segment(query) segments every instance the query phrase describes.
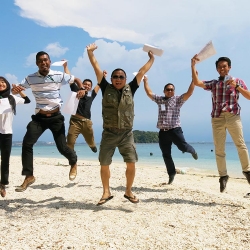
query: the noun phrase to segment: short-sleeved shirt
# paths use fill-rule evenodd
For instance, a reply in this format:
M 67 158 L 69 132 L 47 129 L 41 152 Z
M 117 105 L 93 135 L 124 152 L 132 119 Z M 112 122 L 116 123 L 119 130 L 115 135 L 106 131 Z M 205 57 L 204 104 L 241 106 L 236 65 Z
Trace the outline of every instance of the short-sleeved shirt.
M 31 88 L 36 101 L 35 113 L 38 113 L 40 109 L 47 111 L 53 110 L 59 107 L 60 108 L 63 103 L 60 94 L 60 89 L 62 85 L 68 84 L 72 84 L 74 81 L 74 76 L 58 71 L 50 70 L 48 75 L 44 76 L 38 72 L 29 75 L 22 81 L 20 85 L 27 89 L 27 88 Z
M 11 134 L 13 133 L 12 128 L 12 126 L 14 114 L 10 106 L 8 109 L 4 110 L 5 111 L 0 114 L 0 133 L 3 134 Z M 24 104 L 26 99 L 19 97 L 13 95 L 14 98 L 17 106 L 19 104 Z M 4 99 L 0 99 L 0 104 L 1 106 L 1 101 L 5 101 L 9 102 L 8 98 L 2 98 Z
M 138 85 L 136 77 L 134 77 L 134 79 L 130 82 L 127 84 L 130 86 L 133 97 L 134 95 L 134 94 L 139 87 L 139 85 Z M 103 96 L 106 88 L 110 83 L 108 83 L 105 77 L 103 77 L 101 83 L 99 84 L 102 92 L 102 94 Z M 122 90 L 123 89 L 119 90 L 122 91 Z
M 238 102 L 239 96 L 239 91 L 222 80 L 216 79 L 209 81 L 203 81 L 206 87 L 203 89 L 206 90 L 211 91 L 212 95 L 212 108 L 211 117 L 219 117 L 222 111 L 224 111 L 229 112 L 233 114 L 238 115 L 240 114 L 240 106 Z M 238 78 L 235 78 L 236 83 L 246 90 L 247 90 L 247 86 L 245 85 L 244 81 Z
M 90 96 L 87 94 L 83 97 L 79 99 L 79 102 L 76 113 L 77 113 L 82 116 L 88 119 L 91 119 L 91 106 L 93 101 L 97 94 L 96 93 L 93 89 L 90 93 L 91 94 Z M 73 92 L 77 92 L 79 90 L 78 86 L 74 83 L 75 84 L 71 84 L 70 87 Z
M 183 95 L 179 96 L 175 96 L 168 98 L 164 96 L 159 96 L 154 94 L 153 93 L 152 100 L 157 103 L 158 107 L 158 117 L 157 128 L 162 129 L 170 129 L 174 128 L 179 127 L 181 126 L 180 117 L 180 109 L 184 103 L 185 102 L 183 99 Z

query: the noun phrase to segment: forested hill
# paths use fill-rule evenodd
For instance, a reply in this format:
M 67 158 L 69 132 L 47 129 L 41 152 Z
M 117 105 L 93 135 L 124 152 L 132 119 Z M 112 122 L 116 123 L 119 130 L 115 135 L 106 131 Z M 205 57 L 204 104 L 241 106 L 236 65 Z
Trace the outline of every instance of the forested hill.
M 158 138 L 158 132 L 147 131 L 143 131 L 135 130 L 133 131 L 135 143 L 158 143 L 159 139 Z

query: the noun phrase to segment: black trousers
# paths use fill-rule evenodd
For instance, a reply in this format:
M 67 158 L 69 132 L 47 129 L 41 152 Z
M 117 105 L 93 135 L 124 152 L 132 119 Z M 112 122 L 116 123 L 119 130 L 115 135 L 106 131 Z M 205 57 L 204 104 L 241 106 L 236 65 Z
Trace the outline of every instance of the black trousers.
M 39 114 L 35 115 L 32 115 L 32 120 L 27 126 L 27 131 L 25 135 L 23 140 L 22 151 L 22 164 L 23 168 L 22 171 L 22 175 L 33 175 L 33 146 L 44 132 L 44 131 L 48 129 L 52 132 L 58 151 L 69 160 L 69 165 L 74 165 L 77 161 L 77 156 L 74 150 L 69 148 L 66 143 L 65 131 L 64 116 L 59 113 L 57 115 L 49 117 L 43 116 Z
M 9 163 L 11 151 L 12 145 L 12 134 L 0 134 L 0 140 L 1 158 L 1 181 L 0 183 L 4 185 L 8 185 L 9 183 Z
M 195 149 L 190 145 L 186 142 L 181 127 L 176 127 L 178 128 L 174 128 L 167 131 L 160 131 L 159 134 L 159 145 L 162 152 L 162 155 L 169 175 L 172 175 L 176 173 L 175 165 L 171 154 L 172 143 L 173 143 L 177 146 L 179 150 L 183 152 L 187 152 L 192 154 L 195 153 Z

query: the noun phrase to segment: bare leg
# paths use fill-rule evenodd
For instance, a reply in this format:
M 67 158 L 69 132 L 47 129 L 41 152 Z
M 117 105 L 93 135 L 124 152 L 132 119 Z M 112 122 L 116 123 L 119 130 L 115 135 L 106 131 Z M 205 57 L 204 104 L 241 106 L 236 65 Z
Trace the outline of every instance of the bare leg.
M 135 173 L 135 163 L 133 162 L 129 162 L 131 163 L 126 163 L 127 167 L 126 172 L 126 189 L 125 194 L 126 198 L 128 197 L 130 201 L 134 203 L 139 201 L 139 199 L 134 196 L 132 192 L 132 186 L 134 181 Z
M 103 193 L 102 197 L 98 203 L 97 205 L 101 205 L 105 203 L 109 200 L 113 198 L 113 196 L 111 196 L 110 188 L 109 186 L 110 172 L 109 165 L 101 165 L 101 169 L 100 172 L 103 188 Z

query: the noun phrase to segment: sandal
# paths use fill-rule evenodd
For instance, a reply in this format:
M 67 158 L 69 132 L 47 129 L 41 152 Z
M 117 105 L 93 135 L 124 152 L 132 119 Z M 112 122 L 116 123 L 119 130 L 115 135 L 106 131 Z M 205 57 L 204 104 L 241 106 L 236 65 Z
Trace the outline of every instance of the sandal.
M 100 201 L 95 205 L 99 206 L 104 204 L 113 198 L 113 196 L 108 196 L 110 197 L 100 199 Z

